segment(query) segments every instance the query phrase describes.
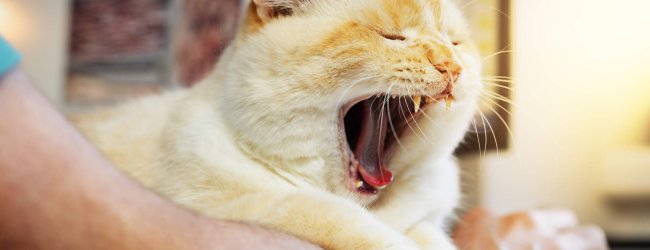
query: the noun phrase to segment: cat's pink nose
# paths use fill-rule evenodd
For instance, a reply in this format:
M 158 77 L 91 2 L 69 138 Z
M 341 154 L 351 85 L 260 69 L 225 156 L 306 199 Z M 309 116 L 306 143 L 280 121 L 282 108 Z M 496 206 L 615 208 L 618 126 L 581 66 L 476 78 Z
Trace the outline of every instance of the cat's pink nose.
M 462 67 L 456 63 L 451 61 L 445 61 L 443 62 L 434 64 L 434 67 L 444 76 L 446 81 L 449 83 L 455 83 L 462 70 Z

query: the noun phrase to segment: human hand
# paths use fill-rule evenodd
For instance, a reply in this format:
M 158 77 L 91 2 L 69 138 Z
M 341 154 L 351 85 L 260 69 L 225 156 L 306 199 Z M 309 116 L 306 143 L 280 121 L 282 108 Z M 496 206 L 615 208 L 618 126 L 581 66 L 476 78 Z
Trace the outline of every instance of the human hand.
M 467 213 L 458 225 L 454 233 L 454 240 L 458 247 L 463 250 L 524 249 L 563 250 L 595 250 L 608 249 L 604 232 L 596 226 L 580 226 L 574 213 L 567 210 L 534 210 L 510 214 L 503 216 L 498 216 L 485 209 L 478 208 Z

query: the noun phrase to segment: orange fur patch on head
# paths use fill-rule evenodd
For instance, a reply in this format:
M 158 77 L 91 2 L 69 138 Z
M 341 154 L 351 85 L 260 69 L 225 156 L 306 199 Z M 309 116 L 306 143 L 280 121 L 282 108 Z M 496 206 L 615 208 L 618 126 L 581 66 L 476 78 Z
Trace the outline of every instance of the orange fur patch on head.
M 313 45 L 309 51 L 309 53 L 319 54 L 328 53 L 327 56 L 333 59 L 337 59 L 352 58 L 361 56 L 365 53 L 367 53 L 369 30 L 356 22 L 350 21 L 338 27 L 332 31 L 319 43 Z
M 290 75 L 301 78 L 307 86 L 290 85 L 293 88 L 312 89 L 311 93 L 329 93 L 337 90 L 328 88 L 344 85 L 361 78 L 372 78 L 377 84 L 387 88 L 394 86 L 398 91 L 414 93 L 412 89 L 422 89 L 433 95 L 443 89 L 450 73 L 439 71 L 447 67 L 455 67 L 451 72 L 459 72 L 456 53 L 463 53 L 451 42 L 449 30 L 462 29 L 464 27 L 443 27 L 449 14 L 453 16 L 456 12 L 443 11 L 442 8 L 453 7 L 442 0 L 323 0 L 310 2 L 306 0 L 256 0 L 249 9 L 245 30 L 252 39 L 244 43 L 257 43 L 253 47 L 257 52 L 250 52 L 251 57 L 246 61 L 265 64 L 264 77 L 281 77 Z M 282 4 L 294 11 L 264 17 L 260 15 L 260 9 L 273 12 L 277 6 L 272 4 Z M 264 3 L 272 5 L 264 7 Z
M 416 3 L 416 1 L 401 1 L 383 0 L 382 2 L 383 10 L 387 13 L 390 18 L 391 23 L 394 28 L 413 26 L 419 24 L 419 13 L 423 10 L 422 6 Z

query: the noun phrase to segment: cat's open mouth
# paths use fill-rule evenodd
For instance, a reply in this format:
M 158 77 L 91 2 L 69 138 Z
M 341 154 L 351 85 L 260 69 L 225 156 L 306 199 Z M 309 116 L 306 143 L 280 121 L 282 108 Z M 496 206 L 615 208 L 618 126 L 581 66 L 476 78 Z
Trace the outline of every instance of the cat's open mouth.
M 407 129 L 418 130 L 416 122 L 426 108 L 432 103 L 445 100 L 449 103 L 453 98 L 446 92 L 433 97 L 411 96 L 390 96 L 380 95 L 355 101 L 343 107 L 342 111 L 343 117 L 342 129 L 348 145 L 347 152 L 350 156 L 348 188 L 363 194 L 375 194 L 380 190 L 386 188 L 393 180 L 393 174 L 387 165 L 397 147 L 402 146 L 398 139 Z

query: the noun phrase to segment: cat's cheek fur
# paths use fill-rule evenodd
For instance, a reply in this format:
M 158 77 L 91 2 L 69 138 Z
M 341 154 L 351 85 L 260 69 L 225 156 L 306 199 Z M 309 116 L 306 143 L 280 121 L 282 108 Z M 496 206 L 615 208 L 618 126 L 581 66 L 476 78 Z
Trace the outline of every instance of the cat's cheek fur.
M 452 93 L 454 100 L 449 108 L 444 101 L 433 103 L 426 111 L 426 116 L 418 120 L 416 125 L 412 125 L 413 129 L 408 129 L 400 139 L 404 147 L 398 147 L 395 156 L 389 164 L 397 175 L 405 169 L 409 171 L 418 171 L 422 168 L 426 168 L 434 166 L 418 166 L 414 163 L 423 158 L 445 160 L 449 158 L 467 131 L 476 112 L 478 101 L 483 90 L 483 86 L 479 72 L 481 72 L 480 59 L 473 54 L 461 57 L 465 69 L 464 73 L 461 73 Z
M 401 172 L 399 178 L 388 188 L 384 192 L 372 211 L 375 216 L 383 222 L 400 231 L 406 231 L 421 221 L 426 221 L 440 228 L 444 228 L 448 218 L 452 211 L 458 204 L 460 198 L 458 166 L 453 159 L 437 159 L 430 157 L 424 157 L 414 162 L 407 171 Z M 410 170 L 417 167 L 418 171 Z

